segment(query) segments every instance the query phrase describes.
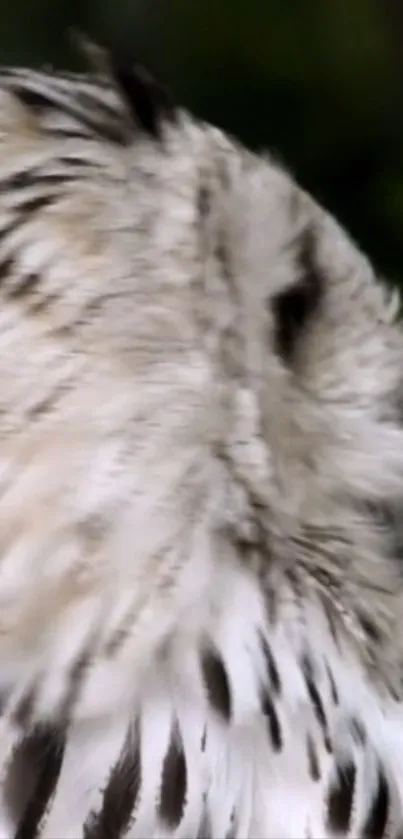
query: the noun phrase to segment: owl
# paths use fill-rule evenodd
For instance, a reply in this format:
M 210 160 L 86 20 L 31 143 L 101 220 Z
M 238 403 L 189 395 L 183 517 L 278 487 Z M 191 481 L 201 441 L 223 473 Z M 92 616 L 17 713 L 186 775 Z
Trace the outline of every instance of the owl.
M 401 839 L 403 832 L 403 344 L 397 300 L 346 233 L 270 155 L 254 155 L 234 139 L 185 112 L 139 65 L 121 62 L 114 53 L 92 48 L 88 74 L 2 68 L 0 79 L 0 838 L 26 839 Z

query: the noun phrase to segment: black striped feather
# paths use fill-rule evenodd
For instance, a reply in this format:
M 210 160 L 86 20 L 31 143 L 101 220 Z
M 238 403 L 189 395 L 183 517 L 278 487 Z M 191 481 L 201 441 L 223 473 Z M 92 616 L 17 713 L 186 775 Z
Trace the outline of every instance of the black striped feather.
M 83 839 L 120 839 L 128 828 L 135 816 L 135 811 L 141 785 L 141 754 L 140 725 L 136 724 L 133 731 L 129 731 L 120 755 L 111 772 L 103 794 L 100 811 L 91 813 L 84 826 Z
M 27 772 L 29 781 L 32 786 L 16 830 L 15 839 L 35 839 L 39 834 L 42 820 L 45 816 L 56 790 L 58 780 L 61 769 L 66 741 L 66 733 L 62 730 L 58 731 L 49 727 L 41 726 L 36 728 L 32 734 L 23 739 L 15 751 L 12 762 L 9 768 L 9 773 L 15 772 L 16 782 L 21 788 L 24 766 Z

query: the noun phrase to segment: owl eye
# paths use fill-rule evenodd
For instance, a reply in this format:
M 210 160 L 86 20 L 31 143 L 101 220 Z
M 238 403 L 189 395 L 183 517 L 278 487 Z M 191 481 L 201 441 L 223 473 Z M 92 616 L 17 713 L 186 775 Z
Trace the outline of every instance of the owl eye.
M 299 340 L 302 336 L 312 317 L 317 311 L 323 295 L 324 279 L 320 271 L 316 258 L 315 235 L 310 227 L 301 236 L 298 246 L 297 259 L 297 270 L 299 277 L 297 282 L 272 298 L 270 303 L 275 322 L 275 334 L 274 341 L 276 352 L 287 363 L 291 363 L 295 354 Z

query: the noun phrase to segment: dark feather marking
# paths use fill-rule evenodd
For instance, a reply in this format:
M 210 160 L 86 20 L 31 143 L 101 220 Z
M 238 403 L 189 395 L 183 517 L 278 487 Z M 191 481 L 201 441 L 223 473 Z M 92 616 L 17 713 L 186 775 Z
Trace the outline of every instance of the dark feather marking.
M 110 658 L 114 658 L 127 639 L 129 634 L 129 629 L 127 626 L 123 626 L 116 629 L 108 640 L 105 646 L 105 652 L 106 656 Z
M 228 248 L 223 238 L 223 233 L 222 232 L 216 244 L 215 251 L 215 255 L 218 263 L 222 270 L 223 276 L 226 281 L 232 284 L 233 278 L 233 274 L 231 265 L 230 261 L 230 257 Z
M 14 209 L 14 216 L 11 222 L 2 229 L 0 229 L 0 242 L 5 240 L 9 237 L 25 223 L 30 216 L 42 209 L 56 202 L 60 196 L 52 194 L 53 195 L 37 196 L 22 202 Z M 13 262 L 12 258 L 4 259 L 0 266 L 0 280 L 10 274 L 13 266 Z
M 37 694 L 37 685 L 33 684 L 21 698 L 14 709 L 12 715 L 12 719 L 15 724 L 23 729 L 27 729 L 31 722 L 33 716 Z
M 163 120 L 174 122 L 176 117 L 176 110 L 168 92 L 151 77 L 145 69 L 121 59 L 115 54 L 111 52 L 110 59 L 110 64 L 112 75 L 131 113 L 141 128 L 156 139 L 161 139 L 161 128 Z
M 230 819 L 230 824 L 227 832 L 225 835 L 225 839 L 237 839 L 238 835 L 238 824 L 237 813 L 234 807 L 231 812 Z
M 91 660 L 91 646 L 83 652 L 82 652 L 72 666 L 70 672 L 68 680 L 68 689 L 59 712 L 59 717 L 67 724 L 70 720 L 73 714 L 74 708 L 79 698 L 81 689 Z
M 13 824 L 17 825 L 20 821 L 33 794 L 38 778 L 39 765 L 38 756 L 32 737 L 22 737 L 14 746 L 5 766 L 3 788 L 2 793 Z
M 0 192 L 19 192 L 33 187 L 44 186 L 56 186 L 64 184 L 67 181 L 72 181 L 76 179 L 74 173 L 68 172 L 55 174 L 43 172 L 40 168 L 34 169 L 27 171 L 18 172 L 0 182 Z
M 11 191 L 23 189 L 27 188 L 37 183 L 37 178 L 38 174 L 36 169 L 28 171 L 24 170 L 16 173 L 2 180 L 0 184 L 0 192 L 5 194 Z
M 270 737 L 274 751 L 277 752 L 281 751 L 283 746 L 283 741 L 280 723 L 275 707 L 267 691 L 262 695 L 262 711 L 267 720 Z
M 213 707 L 225 720 L 229 721 L 231 717 L 231 697 L 228 676 L 223 661 L 216 651 L 210 648 L 203 653 L 201 663 L 204 681 L 206 686 L 210 702 Z
M 352 734 L 354 739 L 358 744 L 362 746 L 366 744 L 367 738 L 366 731 L 362 721 L 355 717 L 352 717 L 350 722 Z
M 372 502 L 366 502 L 364 508 L 370 519 L 372 524 L 376 530 L 384 539 L 384 548 L 389 558 L 400 566 L 400 573 L 402 568 L 403 548 L 403 527 L 402 506 L 401 499 L 398 497 L 394 499 L 387 499 L 376 503 Z M 401 404 L 396 412 L 397 414 L 396 419 L 401 427 L 403 419 L 402 386 L 403 382 L 397 390 L 399 400 Z M 388 413 L 394 408 L 391 405 Z M 390 421 L 387 416 L 386 421 Z
M 378 786 L 376 794 L 372 802 L 362 830 L 360 834 L 365 839 L 381 839 L 384 837 L 388 819 L 390 799 L 390 795 L 388 783 L 383 770 L 379 766 L 378 775 Z
M 273 627 L 276 625 L 278 618 L 279 605 L 278 600 L 278 596 L 274 587 L 268 583 L 266 583 L 266 590 L 265 590 L 267 610 L 267 614 L 270 625 Z
M 281 682 L 278 668 L 271 649 L 265 637 L 261 634 L 261 644 L 267 667 L 271 688 L 275 695 L 279 695 L 281 691 Z
M 339 697 L 337 687 L 334 678 L 333 674 L 329 666 L 327 666 L 327 671 L 330 685 L 331 697 L 335 705 L 339 705 Z
M 5 240 L 9 237 L 25 223 L 30 216 L 56 202 L 60 198 L 59 194 L 53 194 L 38 196 L 22 201 L 18 206 L 14 208 L 14 216 L 11 222 L 2 229 L 0 229 L 0 241 Z M 0 281 L 11 274 L 13 266 L 13 258 L 4 259 L 0 266 Z
M 10 258 L 3 260 L 0 264 L 0 283 L 10 277 L 13 271 L 14 265 L 14 260 Z M 1 238 L 2 233 L 0 237 Z
M 206 725 L 203 730 L 203 732 L 201 740 L 201 751 L 204 752 L 205 752 L 206 748 L 207 736 L 207 732 Z
M 30 421 L 36 420 L 51 412 L 52 408 L 56 405 L 59 399 L 68 389 L 68 380 L 55 386 L 44 398 L 33 404 L 27 413 L 27 419 Z
M 308 228 L 299 236 L 298 247 L 298 265 L 300 272 L 300 279 L 289 288 L 277 294 L 270 302 L 275 319 L 275 349 L 286 364 L 292 361 L 298 340 L 312 316 L 317 311 L 323 296 L 324 281 L 317 264 L 315 233 L 312 228 Z
M 97 812 L 91 812 L 84 825 L 83 834 L 83 839 L 119 839 L 129 827 L 137 802 L 141 784 L 141 760 L 140 727 L 137 723 L 135 730 L 135 741 L 133 745 L 133 734 L 129 732 L 119 757 L 110 774 L 103 796 L 101 809 Z
M 44 194 L 46 195 L 35 196 L 34 198 L 30 198 L 25 201 L 20 203 L 16 209 L 19 214 L 23 214 L 25 218 L 20 218 L 21 223 L 25 220 L 26 216 L 31 215 L 55 203 L 60 198 L 60 194 Z
M 356 777 L 356 767 L 353 762 L 349 762 L 341 766 L 336 766 L 336 774 L 329 788 L 327 804 L 328 810 L 328 824 L 329 830 L 333 833 L 345 835 L 348 832 L 351 818 Z
M 85 127 L 77 128 L 79 127 L 74 127 L 70 128 L 57 126 L 52 126 L 51 133 L 52 137 L 56 137 L 65 140 L 75 140 L 73 141 L 81 140 L 87 142 L 91 140 L 99 133 L 94 128 L 94 131 L 90 131 L 89 129 L 85 130 Z M 123 145 L 123 143 L 117 143 L 115 144 Z
M 320 779 L 321 775 L 318 756 L 314 742 L 311 736 L 308 733 L 307 738 L 307 752 L 309 773 L 313 781 L 317 781 Z
M 73 155 L 63 155 L 57 158 L 57 162 L 67 167 L 76 167 L 81 170 L 82 169 L 85 173 L 88 169 L 90 176 L 93 169 L 99 168 L 99 164 L 97 162 L 87 158 L 87 156 L 80 158 L 79 156 L 71 154 Z
M 111 120 L 108 108 L 105 113 L 106 120 L 97 122 L 92 120 L 81 111 L 68 104 L 61 98 L 49 96 L 29 88 L 25 87 L 14 86 L 11 91 L 21 103 L 31 111 L 39 113 L 46 111 L 55 110 L 63 113 L 77 122 L 79 126 L 77 130 L 73 129 L 55 129 L 55 133 L 65 134 L 69 136 L 80 136 L 85 139 L 92 135 L 98 136 L 105 140 L 114 144 L 128 146 L 127 132 L 118 114 L 115 115 L 115 120 Z M 79 134 L 80 129 L 89 132 Z
M 210 211 L 211 203 L 211 199 L 210 192 L 206 184 L 202 184 L 198 190 L 197 201 L 197 205 L 199 214 L 203 219 L 207 217 Z
M 66 741 L 65 733 L 51 728 L 40 726 L 25 740 L 25 748 L 30 748 L 31 752 L 36 754 L 36 764 L 38 775 L 34 788 L 16 832 L 15 839 L 33 839 L 37 836 L 40 829 L 41 823 L 56 787 L 61 769 Z M 24 740 L 21 747 L 24 748 Z
M 311 701 L 315 715 L 323 731 L 325 746 L 328 752 L 332 752 L 332 748 L 329 736 L 328 726 L 323 704 L 317 687 L 315 683 L 311 663 L 308 657 L 306 655 L 302 660 L 301 666 L 309 697 Z
M 15 97 L 26 107 L 30 110 L 39 112 L 53 108 L 58 108 L 60 104 L 55 102 L 50 98 L 39 92 L 25 87 L 14 86 L 10 89 Z
M 328 598 L 323 598 L 322 602 L 324 610 L 324 614 L 326 618 L 330 634 L 333 641 L 337 649 L 340 650 L 340 645 L 336 627 L 336 617 L 333 611 L 333 606 L 329 603 Z
M 187 783 L 187 769 L 185 756 L 182 739 L 178 724 L 176 722 L 172 727 L 169 746 L 164 760 L 162 772 L 162 780 L 158 810 L 161 820 L 172 829 L 177 828 L 181 821 L 186 803 Z
M 54 302 L 59 299 L 59 295 L 55 293 L 50 294 L 44 294 L 41 296 L 35 297 L 29 301 L 29 304 L 27 308 L 29 313 L 36 316 L 49 309 Z M 63 336 L 69 334 L 69 327 L 65 326 L 61 326 L 53 330 L 55 334 L 60 335 L 62 339 Z
M 42 279 L 40 275 L 36 273 L 30 273 L 22 277 L 20 282 L 15 283 L 7 288 L 7 294 L 8 298 L 16 300 L 16 299 L 20 299 L 31 294 L 40 284 Z
M 398 563 L 401 569 L 402 564 L 403 550 L 403 531 L 402 508 L 401 500 L 398 498 L 394 500 L 389 500 L 375 504 L 368 505 L 372 511 L 372 518 L 377 521 L 378 525 L 377 529 L 381 532 L 385 540 L 385 544 L 388 548 L 388 554 L 393 561 Z M 400 385 L 399 404 L 397 421 L 401 427 L 403 422 L 402 403 L 402 388 Z M 376 507 L 377 514 L 373 512 Z
M 358 614 L 357 616 L 363 630 L 370 640 L 370 641 L 378 645 L 382 637 L 378 628 L 370 616 L 363 614 Z
M 0 693 L 0 716 L 3 714 L 6 709 L 7 708 L 10 697 L 10 691 L 5 689 Z

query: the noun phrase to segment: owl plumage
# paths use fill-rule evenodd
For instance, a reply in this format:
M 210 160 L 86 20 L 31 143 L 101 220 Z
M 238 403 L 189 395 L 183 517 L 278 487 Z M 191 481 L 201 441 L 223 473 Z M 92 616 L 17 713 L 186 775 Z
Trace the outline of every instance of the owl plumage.
M 253 155 L 232 139 L 177 107 L 140 68 L 120 65 L 113 55 L 102 55 L 102 65 L 86 76 L 5 68 L 0 73 L 0 613 L 0 837 L 21 839 L 254 838 L 276 839 L 401 839 L 403 828 L 403 600 L 401 511 L 403 494 L 403 345 L 396 300 L 342 229 L 271 158 Z

